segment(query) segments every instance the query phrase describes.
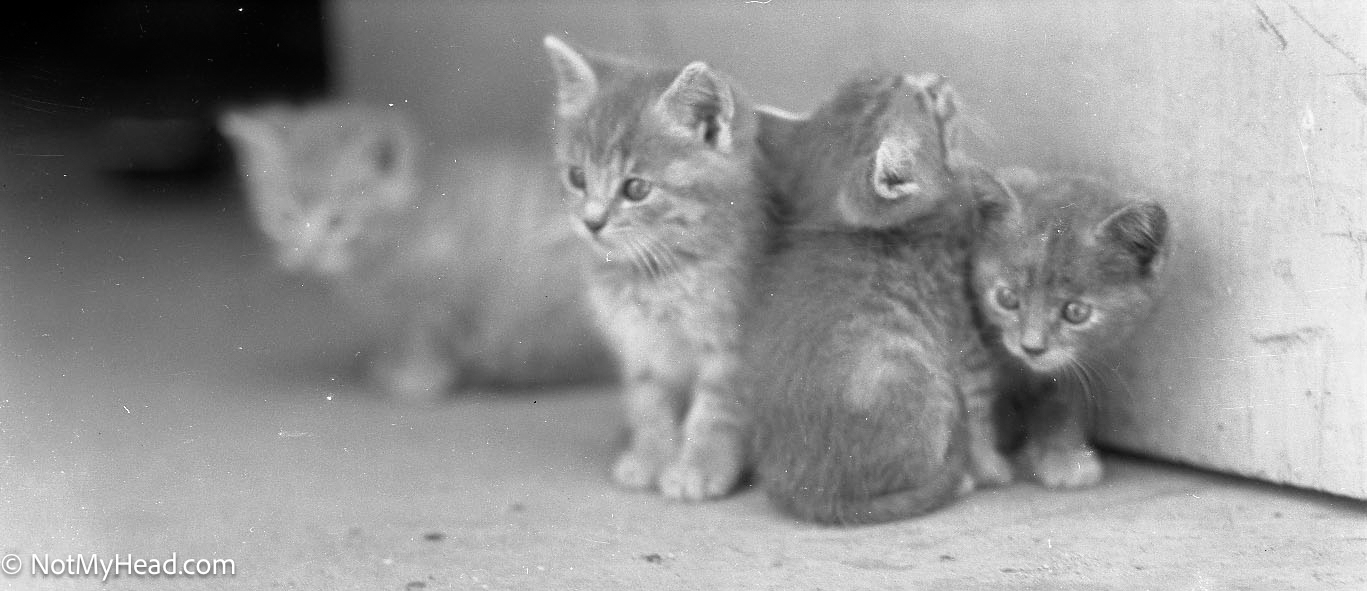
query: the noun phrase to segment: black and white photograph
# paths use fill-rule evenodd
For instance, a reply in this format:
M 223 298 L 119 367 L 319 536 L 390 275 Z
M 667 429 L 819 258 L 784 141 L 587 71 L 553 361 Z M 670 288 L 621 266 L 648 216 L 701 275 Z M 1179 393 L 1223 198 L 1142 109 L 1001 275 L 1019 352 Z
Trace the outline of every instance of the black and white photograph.
M 1080 590 L 1367 589 L 1367 4 L 1356 0 L 967 0 L 61 0 L 17 3 L 0 13 L 0 589 L 587 590 Z

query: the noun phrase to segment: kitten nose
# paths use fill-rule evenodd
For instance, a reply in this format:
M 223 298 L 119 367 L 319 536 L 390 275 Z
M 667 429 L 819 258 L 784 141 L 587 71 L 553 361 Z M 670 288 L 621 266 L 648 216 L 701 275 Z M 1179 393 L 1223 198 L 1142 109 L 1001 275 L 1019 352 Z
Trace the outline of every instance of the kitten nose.
M 607 223 L 609 215 L 609 208 L 601 202 L 591 201 L 586 203 L 580 216 L 580 219 L 591 234 L 597 234 Z
M 606 217 L 602 217 L 598 218 L 583 218 L 582 221 L 591 234 L 597 234 L 607 223 Z
M 1043 334 L 1025 334 L 1021 336 L 1020 345 L 1023 352 L 1032 357 L 1036 357 L 1044 354 L 1047 350 L 1047 344 Z

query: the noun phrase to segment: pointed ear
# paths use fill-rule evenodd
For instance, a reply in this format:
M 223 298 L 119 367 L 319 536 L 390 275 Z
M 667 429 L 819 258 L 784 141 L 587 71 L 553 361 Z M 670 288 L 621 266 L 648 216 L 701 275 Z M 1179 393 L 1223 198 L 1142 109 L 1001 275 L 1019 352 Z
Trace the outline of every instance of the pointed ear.
M 236 111 L 225 111 L 218 118 L 218 130 L 243 156 L 263 157 L 278 151 L 282 140 L 279 130 L 269 120 L 253 115 Z
M 919 140 L 913 130 L 897 127 L 885 134 L 875 152 L 872 184 L 876 195 L 889 201 L 901 199 L 921 192 L 922 188 L 916 179 L 915 172 Z
M 960 108 L 957 94 L 942 75 L 930 73 L 918 75 L 906 75 L 903 82 L 916 89 L 924 107 L 933 116 L 940 131 L 942 144 L 947 153 L 958 148 L 960 132 L 958 120 Z
M 947 132 L 952 129 L 957 110 L 956 96 L 940 76 L 931 74 L 922 76 L 904 76 L 893 89 L 886 112 L 881 116 L 886 122 L 882 138 L 875 154 L 873 185 L 877 195 L 885 199 L 893 200 L 920 193 L 922 189 L 915 176 L 918 167 L 924 169 L 916 160 L 933 155 L 938 147 L 940 157 L 947 162 L 951 159 L 954 138 Z M 939 140 L 939 146 L 926 145 Z
M 558 37 L 547 35 L 543 42 L 555 72 L 557 80 L 557 100 L 556 113 L 563 118 L 580 114 L 588 106 L 598 91 L 598 81 L 589 62 L 584 56 Z
M 419 155 L 419 140 L 407 117 L 398 112 L 386 112 L 377 133 L 362 146 L 361 159 L 374 175 L 378 190 L 376 196 L 383 203 L 393 206 L 402 205 L 412 200 L 415 192 Z
M 1108 217 L 1099 224 L 1098 229 L 1099 238 L 1114 243 L 1133 255 L 1140 266 L 1142 273 L 1148 274 L 1154 271 L 1161 262 L 1168 231 L 1168 217 L 1163 207 L 1157 203 L 1146 201 L 1140 201 L 1128 205 Z
M 1002 176 L 976 163 L 969 163 L 956 170 L 956 176 L 959 182 L 960 190 L 966 191 L 973 196 L 981 221 L 985 227 L 998 227 L 1015 223 L 1020 219 L 1022 207 L 1017 189 Z
M 732 131 L 736 109 L 734 93 L 729 84 L 702 62 L 693 62 L 685 67 L 661 96 L 656 105 L 658 111 L 671 126 L 721 152 L 729 152 L 732 147 Z

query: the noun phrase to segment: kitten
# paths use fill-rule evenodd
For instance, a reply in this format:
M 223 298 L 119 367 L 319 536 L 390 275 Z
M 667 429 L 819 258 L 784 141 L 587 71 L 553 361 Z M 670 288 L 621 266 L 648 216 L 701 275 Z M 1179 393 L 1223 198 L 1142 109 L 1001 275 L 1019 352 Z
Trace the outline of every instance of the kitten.
M 579 299 L 575 266 L 588 251 L 577 246 L 568 232 L 549 233 L 559 184 L 541 171 L 541 160 L 513 150 L 469 151 L 426 162 L 410 122 L 396 110 L 328 104 L 298 107 L 278 105 L 224 113 L 219 126 L 236 149 L 247 195 L 259 227 L 274 245 L 280 267 L 321 276 L 357 315 L 380 327 L 371 375 L 383 390 L 398 398 L 419 402 L 433 401 L 458 383 L 524 386 L 608 377 L 610 365 Z
M 954 93 L 937 77 L 882 76 L 849 83 L 807 120 L 766 117 L 764 144 L 793 225 L 784 233 L 783 244 L 755 282 L 756 303 L 746 322 L 747 393 L 754 422 L 753 445 L 758 474 L 773 503 L 799 518 L 826 523 L 872 523 L 908 517 L 938 508 L 974 486 L 975 481 L 998 483 L 1010 480 L 1010 465 L 990 446 L 980 446 L 978 430 L 991 429 L 990 410 L 994 389 L 991 361 L 976 330 L 969 301 L 967 256 L 976 221 L 975 190 L 952 172 Z
M 1151 312 L 1158 290 L 1158 280 L 1165 256 L 1168 222 L 1165 210 L 1155 202 L 1126 199 L 1102 183 L 1078 176 L 1039 176 L 1025 169 L 1004 170 L 998 175 L 1011 189 L 1004 200 L 991 203 L 973 265 L 973 281 L 988 341 L 1005 352 L 1003 360 L 1023 398 L 1025 440 L 1020 462 L 1045 486 L 1070 488 L 1094 485 L 1104 472 L 1093 448 L 1087 443 L 1087 400 L 1060 380 L 1085 389 L 1096 374 L 1097 354 L 1116 348 Z
M 729 80 L 699 61 L 678 70 L 649 68 L 614 59 L 585 55 L 553 36 L 544 40 L 558 83 L 555 129 L 563 180 L 577 215 L 572 224 L 597 253 L 597 260 L 588 267 L 590 301 L 603 331 L 620 359 L 631 440 L 612 468 L 614 481 L 627 488 L 658 488 L 664 496 L 692 501 L 720 496 L 735 486 L 743 465 L 745 417 L 734 392 L 738 364 L 739 322 L 752 266 L 766 238 L 765 192 L 758 180 L 755 117 L 743 95 Z

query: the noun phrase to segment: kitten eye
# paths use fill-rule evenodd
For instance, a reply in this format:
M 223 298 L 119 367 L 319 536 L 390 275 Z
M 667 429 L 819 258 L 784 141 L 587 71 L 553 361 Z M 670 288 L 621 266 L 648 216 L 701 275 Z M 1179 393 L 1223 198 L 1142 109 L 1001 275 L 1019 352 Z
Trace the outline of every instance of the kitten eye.
M 650 182 L 640 178 L 630 178 L 623 184 L 622 193 L 625 198 L 630 201 L 638 202 L 646 198 L 654 187 Z
M 1070 301 L 1063 307 L 1063 315 L 1064 319 L 1073 324 L 1079 324 L 1087 320 L 1090 316 L 1092 312 L 1092 307 L 1085 303 L 1077 301 Z
M 1020 302 L 1019 298 L 1015 292 L 1009 288 L 1005 287 L 1000 287 L 995 291 L 994 298 L 997 305 L 1006 310 L 1017 310 L 1020 306 Z
M 567 173 L 567 180 L 572 187 L 577 190 L 583 190 L 586 186 L 586 179 L 584 171 L 580 166 L 569 166 Z

